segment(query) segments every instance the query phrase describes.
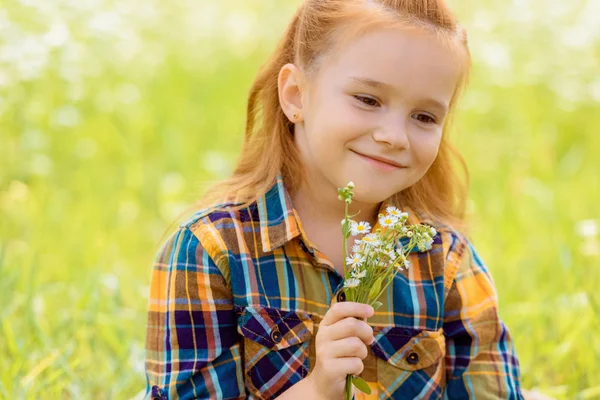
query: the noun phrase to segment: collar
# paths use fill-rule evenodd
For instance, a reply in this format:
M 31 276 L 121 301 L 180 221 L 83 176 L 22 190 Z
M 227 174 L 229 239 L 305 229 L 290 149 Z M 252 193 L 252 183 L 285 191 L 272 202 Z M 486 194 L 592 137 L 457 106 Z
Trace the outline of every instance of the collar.
M 261 236 L 263 252 L 269 252 L 283 245 L 301 234 L 297 220 L 297 216 L 292 204 L 290 196 L 284 184 L 281 174 L 277 174 L 275 183 L 268 192 L 258 198 L 257 202 L 257 206 L 259 214 Z
M 289 193 L 284 184 L 281 174 L 278 174 L 272 187 L 263 195 L 257 199 L 257 207 L 259 215 L 262 246 L 263 252 L 270 252 L 284 245 L 288 242 L 299 236 L 308 246 L 311 243 L 303 231 L 300 219 L 292 203 Z M 420 215 L 408 207 L 402 207 L 402 211 L 409 213 L 407 224 L 413 224 L 426 223 Z M 385 213 L 387 207 L 395 206 L 390 197 L 382 202 L 379 209 L 379 213 Z M 381 226 L 378 221 L 372 230 L 374 231 Z M 408 238 L 405 238 L 400 241 L 404 245 L 408 243 Z M 411 252 L 421 252 L 416 247 Z M 423 252 L 430 250 L 426 249 Z

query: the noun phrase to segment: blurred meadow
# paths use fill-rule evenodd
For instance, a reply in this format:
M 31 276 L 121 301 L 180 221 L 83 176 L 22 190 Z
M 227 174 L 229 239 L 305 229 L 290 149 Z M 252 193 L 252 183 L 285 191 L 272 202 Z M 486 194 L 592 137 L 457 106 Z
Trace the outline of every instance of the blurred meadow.
M 143 364 L 147 298 L 151 264 L 166 231 L 175 229 L 176 218 L 199 198 L 208 182 L 229 175 L 241 146 L 246 98 L 253 76 L 282 33 L 298 2 L 277 0 L 176 1 L 92 0 L 0 0 L 0 399 L 128 399 L 138 396 L 145 387 Z M 494 276 L 500 300 L 500 313 L 514 337 L 525 387 L 536 389 L 557 399 L 600 399 L 600 156 L 600 1 L 594 0 L 551 2 L 540 0 L 490 1 L 450 0 L 469 32 L 474 68 L 470 88 L 461 105 L 453 135 L 469 165 L 471 177 L 470 218 L 474 242 Z

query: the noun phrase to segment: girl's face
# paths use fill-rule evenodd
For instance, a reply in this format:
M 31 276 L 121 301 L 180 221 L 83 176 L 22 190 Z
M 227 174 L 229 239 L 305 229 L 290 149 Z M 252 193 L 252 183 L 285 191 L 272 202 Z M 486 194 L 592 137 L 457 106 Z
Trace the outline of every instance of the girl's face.
M 317 188 L 327 190 L 345 186 L 350 179 L 356 183 L 355 198 L 358 202 L 377 203 L 411 186 L 423 177 L 436 158 L 442 135 L 442 129 L 449 105 L 460 76 L 460 65 L 454 52 L 431 35 L 419 30 L 386 29 L 370 32 L 354 40 L 331 56 L 323 60 L 321 67 L 310 83 L 310 87 L 301 92 L 301 112 L 303 123 L 296 124 L 294 140 L 308 169 L 309 178 Z

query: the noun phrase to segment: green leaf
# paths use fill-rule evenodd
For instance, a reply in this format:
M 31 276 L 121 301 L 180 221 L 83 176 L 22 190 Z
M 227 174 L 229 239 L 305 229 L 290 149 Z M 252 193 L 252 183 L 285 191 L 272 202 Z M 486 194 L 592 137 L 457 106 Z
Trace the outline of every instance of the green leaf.
M 368 297 L 368 301 L 374 300 L 377 295 L 378 295 L 381 288 L 381 285 L 383 277 L 379 277 L 374 283 L 369 292 Z
M 358 377 L 352 376 L 352 382 L 358 389 L 367 394 L 371 394 L 371 390 L 367 383 L 362 378 Z
M 376 301 L 372 304 L 372 308 L 373 306 L 374 310 L 376 310 L 384 304 L 378 301 Z

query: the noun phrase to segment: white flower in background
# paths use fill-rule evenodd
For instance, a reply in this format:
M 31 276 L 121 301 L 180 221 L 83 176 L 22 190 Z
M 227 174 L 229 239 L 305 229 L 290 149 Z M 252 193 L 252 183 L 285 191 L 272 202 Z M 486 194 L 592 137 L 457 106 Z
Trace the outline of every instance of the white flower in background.
M 356 243 L 355 241 L 355 243 L 352 247 L 351 251 L 353 252 L 351 253 L 358 253 L 362 250 L 361 249 L 360 243 Z
M 360 283 L 360 279 L 356 278 L 350 278 L 344 281 L 344 287 L 348 288 L 352 288 L 357 287 Z
M 407 231 L 406 234 L 406 236 L 410 238 L 411 237 L 413 236 L 413 232 L 411 231 Z
M 369 223 L 367 222 L 361 222 L 357 223 L 353 220 L 351 223 L 351 234 L 354 236 L 361 234 L 368 234 L 370 231 L 371 227 Z
M 598 235 L 599 230 L 598 223 L 594 220 L 591 219 L 579 221 L 576 225 L 576 230 L 579 236 L 584 238 L 589 237 L 594 237 Z
M 359 279 L 365 277 L 367 272 L 366 270 L 363 270 L 359 272 L 358 270 L 353 270 L 351 273 L 351 277 Z
M 353 266 L 354 267 L 360 266 L 364 261 L 365 260 L 364 256 L 363 256 L 358 253 L 354 253 L 351 257 L 347 257 L 346 259 L 346 263 Z
M 379 218 L 379 222 L 382 226 L 386 227 L 393 226 L 398 223 L 399 219 L 399 218 L 392 215 L 384 215 L 386 216 L 382 216 Z

